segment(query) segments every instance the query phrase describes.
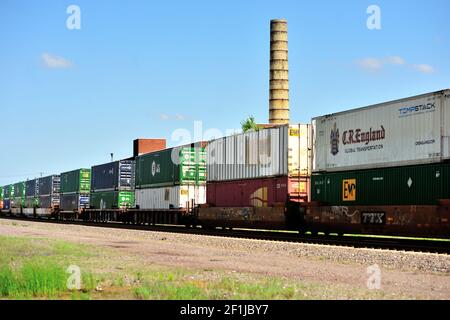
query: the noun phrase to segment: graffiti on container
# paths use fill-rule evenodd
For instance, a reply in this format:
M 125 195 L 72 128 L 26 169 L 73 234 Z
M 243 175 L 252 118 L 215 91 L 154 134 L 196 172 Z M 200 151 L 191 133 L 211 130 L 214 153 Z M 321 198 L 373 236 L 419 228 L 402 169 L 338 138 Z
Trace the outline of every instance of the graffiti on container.
M 411 223 L 412 222 L 412 218 L 416 216 L 415 213 L 417 207 L 415 206 L 411 206 L 410 208 L 410 212 L 404 213 L 398 208 L 395 208 L 393 212 L 393 219 L 394 223 L 392 224 L 406 225 Z
M 250 219 L 250 214 L 248 208 L 244 208 L 243 213 L 243 220 L 245 221 L 249 221 Z
M 250 208 L 245 207 L 243 208 L 221 208 L 221 210 L 220 211 L 216 213 L 216 219 L 221 220 L 239 220 L 241 219 L 245 221 L 250 221 L 251 216 L 251 212 Z
M 357 210 L 352 211 L 354 212 L 350 212 L 349 208 L 346 206 L 332 206 L 331 209 L 332 213 L 336 215 L 346 216 L 351 218 L 352 217 L 360 211 Z

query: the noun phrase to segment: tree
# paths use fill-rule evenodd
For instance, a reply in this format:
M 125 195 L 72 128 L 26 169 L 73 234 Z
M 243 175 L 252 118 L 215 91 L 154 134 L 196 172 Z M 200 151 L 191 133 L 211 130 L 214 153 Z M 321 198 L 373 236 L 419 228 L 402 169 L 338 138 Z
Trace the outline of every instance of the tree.
M 257 125 L 253 116 L 250 116 L 250 117 L 243 121 L 241 121 L 241 126 L 244 133 L 250 131 L 258 131 L 259 129 L 258 125 Z

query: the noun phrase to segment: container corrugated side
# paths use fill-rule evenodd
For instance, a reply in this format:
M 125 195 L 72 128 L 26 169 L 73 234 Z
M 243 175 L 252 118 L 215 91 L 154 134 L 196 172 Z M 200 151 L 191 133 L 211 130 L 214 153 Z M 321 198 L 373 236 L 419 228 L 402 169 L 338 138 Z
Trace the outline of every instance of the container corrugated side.
M 143 155 L 136 158 L 136 188 L 143 188 L 169 186 L 184 184 L 200 184 L 204 183 L 204 175 L 205 163 L 204 148 L 197 148 L 182 146 L 163 150 Z
M 104 191 L 102 192 L 94 192 L 90 194 L 90 208 L 95 209 L 112 209 L 135 208 L 135 195 L 134 191 Z
M 90 201 L 90 197 L 89 194 L 69 193 L 71 194 L 61 194 L 60 197 L 60 206 L 61 210 L 65 211 L 69 211 L 78 210 L 84 208 L 89 208 Z
M 62 173 L 60 178 L 61 184 L 60 188 L 62 193 L 70 193 L 77 192 L 86 194 L 90 194 L 91 184 L 91 169 L 78 169 L 68 172 Z
M 9 199 L 4 199 L 3 202 L 3 209 L 7 210 L 11 208 L 10 204 L 11 202 L 11 200 Z
M 91 188 L 93 192 L 101 191 L 124 190 L 134 190 L 135 182 L 135 165 L 134 160 L 122 160 L 91 167 L 91 175 Z
M 231 181 L 207 182 L 207 204 L 218 207 L 261 207 L 284 206 L 287 200 L 292 196 L 302 195 L 303 197 L 307 197 L 308 187 L 306 181 L 299 181 L 298 179 L 285 177 L 273 177 L 254 179 L 248 179 Z
M 14 193 L 14 197 L 20 197 L 24 198 L 25 196 L 25 182 L 18 182 L 20 183 L 15 183 L 13 186 Z
M 313 172 L 329 171 L 344 171 L 378 167 L 411 165 L 438 162 L 444 158 L 447 151 L 443 147 L 448 140 L 442 134 L 450 134 L 448 127 L 444 122 L 447 117 L 449 105 L 447 100 L 450 90 L 446 90 L 394 101 L 316 118 L 312 120 L 313 126 L 314 143 L 313 150 Z
M 11 186 L 9 185 L 7 185 L 3 187 L 3 198 L 5 199 L 9 199 L 10 195 Z
M 136 206 L 142 209 L 169 209 L 186 208 L 188 201 L 191 205 L 192 200 L 197 204 L 204 204 L 206 201 L 206 185 L 184 185 L 178 186 L 173 186 L 157 188 L 142 189 L 138 189 L 135 191 L 136 197 Z
M 228 181 L 292 175 L 308 175 L 310 172 L 310 157 L 311 131 L 309 125 L 283 125 L 275 127 L 261 129 L 258 131 L 248 132 L 220 138 L 209 142 L 206 148 L 207 176 L 207 181 Z
M 311 200 L 334 206 L 375 205 L 437 205 L 441 199 L 450 199 L 450 163 L 442 163 L 411 166 L 395 167 L 353 171 L 313 174 L 311 178 Z
M 50 175 L 52 176 L 43 177 L 38 179 L 38 188 L 37 192 L 39 196 L 49 195 L 54 194 L 59 194 L 60 192 L 60 176 L 58 175 Z
M 445 99 L 443 99 L 443 106 L 444 104 L 443 111 L 444 115 L 443 130 L 443 139 L 442 143 L 443 149 L 443 154 L 444 159 L 449 160 L 450 158 L 450 90 L 448 90 L 445 94 Z
M 25 196 L 28 197 L 35 197 L 38 187 L 38 179 L 32 179 L 34 180 L 29 180 L 25 182 Z
M 24 201 L 24 208 L 34 208 L 38 206 L 38 198 L 35 196 L 27 196 Z
M 60 205 L 60 195 L 58 194 L 52 194 L 50 195 L 44 195 L 38 196 L 37 201 L 37 206 L 41 208 L 48 208 L 59 207 Z

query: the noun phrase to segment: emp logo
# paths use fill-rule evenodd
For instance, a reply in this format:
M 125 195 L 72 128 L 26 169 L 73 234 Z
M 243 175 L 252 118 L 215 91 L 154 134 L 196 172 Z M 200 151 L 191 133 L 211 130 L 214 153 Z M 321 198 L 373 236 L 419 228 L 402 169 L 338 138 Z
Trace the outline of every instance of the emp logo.
M 347 180 L 343 180 L 343 201 L 356 201 L 356 179 L 349 179 Z

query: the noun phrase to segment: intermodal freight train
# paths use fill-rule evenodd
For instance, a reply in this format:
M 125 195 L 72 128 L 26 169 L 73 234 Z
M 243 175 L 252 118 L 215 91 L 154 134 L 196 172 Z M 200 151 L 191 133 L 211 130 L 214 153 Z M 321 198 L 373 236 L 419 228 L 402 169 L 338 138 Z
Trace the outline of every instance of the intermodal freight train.
M 159 148 L 146 153 L 138 152 L 131 158 L 14 184 L 0 188 L 0 205 L 4 214 L 91 220 L 103 222 L 117 221 L 139 224 L 180 224 L 191 226 L 234 228 L 284 229 L 316 233 L 357 233 L 450 238 L 450 89 L 315 118 L 309 124 L 264 126 L 260 130 L 237 134 L 209 141 L 167 149 L 159 143 Z

